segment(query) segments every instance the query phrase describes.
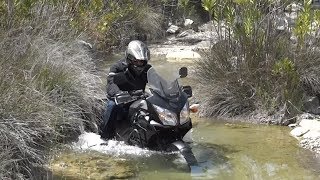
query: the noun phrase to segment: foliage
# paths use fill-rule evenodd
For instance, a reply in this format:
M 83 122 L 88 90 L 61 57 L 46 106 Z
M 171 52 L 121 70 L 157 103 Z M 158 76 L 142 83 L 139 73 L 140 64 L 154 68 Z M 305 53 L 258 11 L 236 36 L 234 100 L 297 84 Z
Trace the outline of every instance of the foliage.
M 0 144 L 1 156 L 0 169 L 0 179 L 43 179 L 38 176 L 47 159 L 47 154 L 51 147 L 58 143 L 62 143 L 74 138 L 86 128 L 88 124 L 92 124 L 100 121 L 99 114 L 103 104 L 97 97 L 103 97 L 103 88 L 100 79 L 93 74 L 95 65 L 85 49 L 77 43 L 77 33 L 70 28 L 69 21 L 60 18 L 65 9 L 48 5 L 45 13 L 30 19 L 26 16 L 23 22 L 14 21 L 11 28 L 7 27 L 0 30 L 0 128 L 1 139 Z M 39 6 L 33 6 L 33 10 L 38 12 Z
M 111 46 L 124 46 L 132 36 L 141 33 L 150 36 L 156 36 L 161 34 L 162 16 L 148 5 L 152 1 L 144 0 L 126 0 L 122 1 L 114 0 L 107 1 L 101 0 L 84 1 L 74 0 L 25 0 L 21 1 L 9 0 L 0 2 L 0 134 L 2 138 L 0 142 L 0 179 L 47 179 L 47 174 L 42 177 L 38 176 L 46 161 L 48 151 L 58 143 L 63 143 L 74 138 L 85 129 L 92 130 L 97 129 L 88 129 L 100 121 L 99 115 L 103 107 L 103 101 L 99 98 L 104 97 L 103 84 L 95 74 L 95 65 L 86 49 L 78 43 L 78 38 L 92 42 L 98 49 L 107 50 Z
M 179 0 L 178 2 L 178 6 L 183 8 L 183 16 L 184 20 L 186 18 L 185 15 L 186 17 L 186 12 L 188 8 L 189 2 L 189 0 Z
M 83 50 L 76 50 L 80 46 L 69 44 L 64 44 L 60 42 L 52 42 L 44 37 L 36 37 L 21 40 L 33 45 L 17 56 L 11 50 L 19 51 L 18 46 L 12 46 L 7 50 L 2 50 L 1 64 L 0 107 L 1 111 L 0 116 L 0 124 L 1 128 L 0 132 L 2 139 L 0 145 L 1 150 L 12 149 L 9 156 L 3 158 L 0 164 L 4 166 L 9 176 L 15 179 L 19 176 L 33 177 L 37 171 L 34 168 L 45 163 L 45 155 L 49 147 L 58 142 L 62 142 L 71 137 L 74 137 L 81 132 L 85 125 L 84 113 L 89 114 L 95 117 L 94 109 L 100 109 L 101 104 L 94 98 L 98 93 L 103 94 L 102 89 L 99 89 L 99 79 L 90 73 L 92 64 Z M 15 44 L 9 40 L 1 44 L 1 49 L 5 49 L 2 45 L 11 45 Z M 88 119 L 93 122 L 98 121 L 98 118 Z M 25 59 L 20 57 L 25 55 Z
M 0 26 L 5 29 L 9 29 L 13 27 L 17 27 L 24 23 L 29 23 L 35 19 L 45 15 L 52 6 L 55 9 L 62 9 L 60 16 L 66 19 L 74 29 L 76 29 L 78 33 L 86 33 L 90 35 L 91 41 L 95 44 L 98 49 L 103 49 L 108 50 L 112 46 L 119 46 L 126 44 L 134 36 L 138 34 L 145 34 L 153 38 L 153 36 L 157 37 L 161 35 L 159 30 L 162 28 L 162 18 L 160 14 L 155 11 L 146 4 L 147 0 L 126 0 L 122 1 L 114 0 L 107 1 L 101 0 L 86 1 L 70 0 L 65 1 L 57 0 L 26 0 L 22 1 L 0 1 Z
M 287 5 L 287 2 L 282 2 L 274 3 L 273 1 L 261 0 L 237 0 L 235 1 L 218 1 L 212 10 L 217 15 L 215 20 L 220 22 L 224 21 L 227 26 L 223 28 L 220 27 L 216 32 L 222 38 L 217 44 L 213 45 L 209 52 L 206 52 L 205 58 L 197 63 L 198 68 L 197 73 L 199 80 L 205 85 L 201 87 L 201 91 L 204 95 L 203 102 L 203 106 L 208 108 L 203 109 L 202 115 L 219 115 L 234 116 L 252 112 L 256 110 L 266 110 L 271 114 L 276 112 L 285 107 L 285 117 L 293 117 L 301 107 L 303 94 L 303 90 L 308 89 L 315 94 L 319 93 L 319 69 L 319 55 L 317 48 L 318 40 L 310 37 L 318 27 L 319 16 L 318 11 L 310 8 L 310 4 L 306 2 L 303 9 L 299 14 L 293 32 L 289 29 L 283 30 L 278 30 L 276 22 L 280 15 L 278 10 Z M 296 45 L 289 39 L 292 34 L 298 36 L 298 44 Z
M 283 104 L 287 102 L 288 102 L 295 105 L 300 105 L 301 98 L 297 98 L 296 95 L 298 95 L 302 92 L 299 92 L 299 75 L 296 69 L 295 65 L 293 61 L 288 59 L 289 58 L 283 58 L 285 59 L 281 59 L 275 63 L 273 68 L 272 69 L 272 74 L 277 80 L 277 82 L 281 82 L 280 87 L 282 88 L 278 89 L 284 92 L 281 92 L 281 93 L 283 97 L 283 102 L 280 102 Z
M 209 15 L 209 18 L 211 21 L 212 17 L 213 15 L 214 17 L 214 9 L 216 5 L 217 1 L 218 0 L 202 0 L 202 5 L 205 10 L 208 11 Z
M 310 33 L 311 29 L 311 20 L 312 22 L 311 15 L 311 1 L 305 1 L 304 3 L 304 7 L 300 14 L 299 15 L 297 20 L 296 21 L 296 25 L 294 29 L 294 32 L 298 39 L 299 43 L 299 44 L 301 47 L 304 43 L 306 35 L 307 35 Z

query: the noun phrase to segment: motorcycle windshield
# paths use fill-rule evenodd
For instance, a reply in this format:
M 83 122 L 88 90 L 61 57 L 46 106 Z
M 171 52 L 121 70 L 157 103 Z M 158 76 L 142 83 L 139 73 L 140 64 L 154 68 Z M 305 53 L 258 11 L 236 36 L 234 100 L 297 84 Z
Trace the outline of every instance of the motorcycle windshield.
M 171 77 L 164 79 L 163 76 L 160 76 L 153 67 L 149 69 L 147 73 L 148 82 L 148 86 L 156 93 L 163 98 L 171 100 L 176 98 L 179 97 L 180 93 L 180 90 L 178 82 L 177 77 Z

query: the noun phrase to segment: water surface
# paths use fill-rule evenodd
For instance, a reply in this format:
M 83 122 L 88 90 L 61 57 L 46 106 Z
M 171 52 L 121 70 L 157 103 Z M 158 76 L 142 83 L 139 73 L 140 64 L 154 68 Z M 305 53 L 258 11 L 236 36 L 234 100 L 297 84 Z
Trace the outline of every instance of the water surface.
M 290 129 L 285 127 L 263 125 L 241 124 L 237 124 L 222 122 L 215 119 L 204 119 L 198 118 L 195 114 L 194 119 L 197 125 L 193 129 L 191 136 L 194 142 L 191 144 L 194 153 L 199 162 L 199 167 L 194 167 L 190 173 L 183 158 L 177 153 L 163 153 L 126 145 L 121 142 L 113 141 L 104 141 L 100 139 L 98 135 L 91 133 L 85 133 L 81 136 L 79 141 L 72 144 L 69 151 L 59 153 L 51 165 L 55 175 L 55 179 L 110 179 L 114 178 L 137 179 L 203 179 L 232 180 L 281 180 L 285 179 L 310 180 L 320 179 L 320 163 L 312 153 L 299 147 L 297 140 L 289 135 Z M 190 64 L 169 63 L 169 62 L 153 60 L 151 64 L 165 75 L 170 76 L 175 76 L 180 66 L 186 66 L 192 69 Z M 196 82 L 192 80 L 192 73 L 187 79 L 181 80 L 184 85 L 190 84 L 196 87 Z M 101 65 L 106 74 L 110 62 Z

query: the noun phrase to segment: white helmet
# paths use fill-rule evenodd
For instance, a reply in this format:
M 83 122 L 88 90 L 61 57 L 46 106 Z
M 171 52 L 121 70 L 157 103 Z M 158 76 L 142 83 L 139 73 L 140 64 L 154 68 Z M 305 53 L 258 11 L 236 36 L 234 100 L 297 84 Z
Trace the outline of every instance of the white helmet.
M 138 40 L 134 40 L 129 43 L 125 52 L 125 55 L 126 61 L 129 67 L 135 74 L 140 75 L 141 73 L 144 69 L 146 65 L 150 58 L 150 52 L 146 44 Z
M 128 57 L 129 59 L 129 61 L 133 57 L 138 60 L 143 60 L 147 62 L 150 58 L 150 52 L 148 48 L 145 43 L 142 42 L 138 40 L 133 40 L 128 44 L 127 49 L 125 52 L 125 56 L 128 61 Z

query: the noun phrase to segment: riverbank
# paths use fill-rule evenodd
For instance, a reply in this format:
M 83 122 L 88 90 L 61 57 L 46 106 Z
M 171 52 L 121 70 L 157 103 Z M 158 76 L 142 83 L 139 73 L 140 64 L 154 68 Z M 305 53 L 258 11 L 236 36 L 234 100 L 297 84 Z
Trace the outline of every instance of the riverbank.
M 216 36 L 212 36 L 213 32 L 209 32 L 206 30 L 211 29 L 209 24 L 202 26 L 207 28 L 200 28 L 204 31 L 197 32 L 191 31 L 185 31 L 175 36 L 176 35 L 169 36 L 165 41 L 160 44 L 151 44 L 150 49 L 153 59 L 162 60 L 170 62 L 189 63 L 193 63 L 196 61 L 201 60 L 202 56 L 202 52 L 209 49 L 211 45 L 217 42 Z M 320 155 L 320 116 L 304 113 L 296 116 L 296 123 L 292 125 L 292 121 L 290 120 L 283 122 L 282 125 L 287 125 L 293 129 L 289 135 L 297 138 L 301 147 L 308 149 Z M 267 113 L 252 113 L 244 117 L 242 116 L 235 119 L 231 119 L 231 121 L 236 121 L 246 119 L 245 122 L 250 123 L 277 124 L 279 124 L 280 120 L 283 119 L 284 113 L 282 112 L 278 112 L 271 116 L 268 116 Z

